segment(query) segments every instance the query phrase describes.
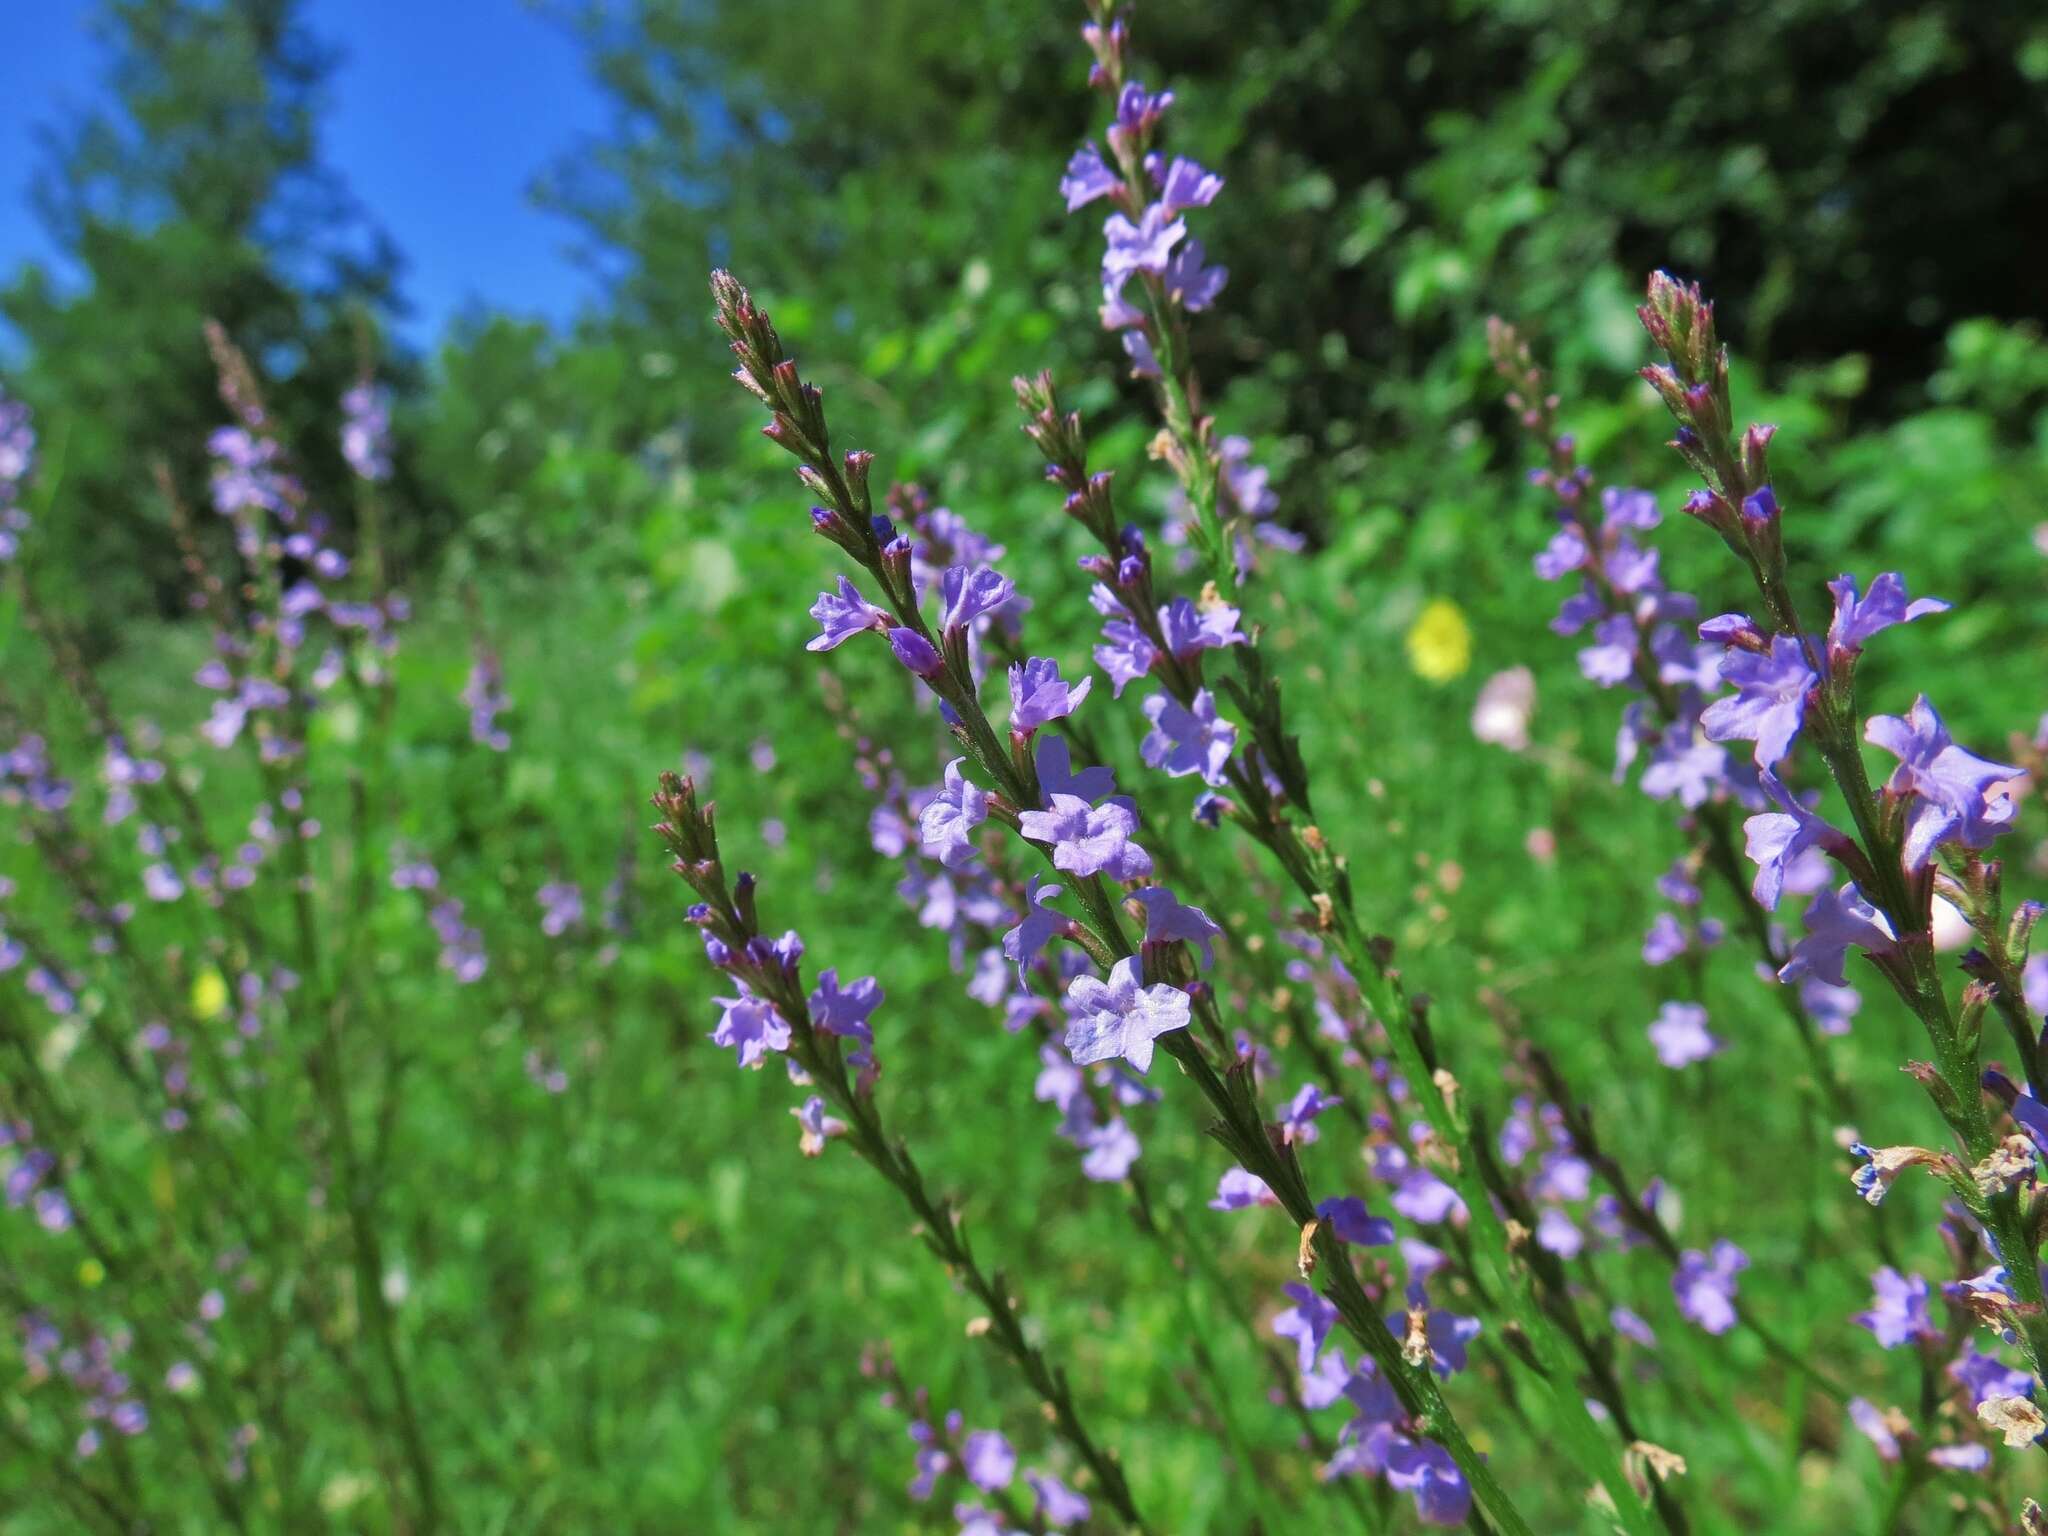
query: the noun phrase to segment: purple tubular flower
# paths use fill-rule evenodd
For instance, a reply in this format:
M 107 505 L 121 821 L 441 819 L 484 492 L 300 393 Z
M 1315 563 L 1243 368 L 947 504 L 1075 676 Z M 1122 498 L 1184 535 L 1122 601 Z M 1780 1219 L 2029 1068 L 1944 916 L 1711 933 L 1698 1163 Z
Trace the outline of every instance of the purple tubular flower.
M 987 1492 L 995 1492 L 1008 1487 L 1015 1475 L 1017 1456 L 1006 1438 L 997 1431 L 976 1431 L 966 1436 L 961 1453 L 962 1469 L 970 1482 Z
M 1383 1218 L 1372 1217 L 1364 1201 L 1354 1196 L 1328 1198 L 1316 1205 L 1317 1214 L 1341 1241 L 1358 1246 L 1389 1246 L 1395 1241 L 1395 1232 L 1391 1223 Z
M 1985 848 L 2012 823 L 2017 807 L 2004 784 L 2023 775 L 2021 768 L 1984 759 L 1954 744 L 1941 719 L 1924 694 L 1919 696 L 1907 717 L 1875 716 L 1866 723 L 1865 738 L 1901 760 L 1884 787 L 1888 796 L 1914 796 L 1902 856 L 1908 869 L 1924 868 L 1938 844 L 1954 841 L 1974 850 Z
M 1680 1313 L 1708 1333 L 1716 1335 L 1729 1331 L 1737 1321 L 1735 1302 L 1738 1286 L 1737 1275 L 1750 1264 L 1747 1255 L 1733 1243 L 1723 1240 L 1716 1242 L 1710 1256 L 1698 1250 L 1685 1250 L 1671 1283 Z
M 1418 1518 L 1424 1525 L 1457 1526 L 1464 1524 L 1470 1515 L 1472 1495 L 1466 1480 L 1447 1451 L 1431 1441 L 1398 1439 L 1386 1456 L 1387 1485 L 1414 1498 Z
M 1191 662 L 1202 650 L 1249 643 L 1238 627 L 1240 609 L 1219 603 L 1201 610 L 1187 597 L 1177 597 L 1158 611 L 1162 634 L 1169 652 L 1182 662 Z
M 1601 620 L 1594 630 L 1595 645 L 1579 650 L 1578 663 L 1582 674 L 1589 680 L 1603 687 L 1612 687 L 1626 682 L 1633 676 L 1638 652 L 1638 636 L 1633 618 L 1626 614 L 1614 614 Z
M 974 622 L 1008 603 L 1015 594 L 1014 583 L 988 566 L 973 567 L 957 565 L 947 568 L 940 579 L 943 606 L 942 627 L 946 634 L 964 633 Z
M 904 625 L 889 629 L 889 639 L 892 651 L 900 662 L 915 675 L 927 681 L 937 677 L 944 670 L 944 662 L 936 649 L 917 632 Z
M 1014 731 L 1029 731 L 1072 714 L 1089 693 L 1093 679 L 1085 678 L 1077 685 L 1070 685 L 1061 678 L 1057 661 L 1034 657 L 1009 667 L 1008 675 L 1013 704 L 1010 724 Z
M 920 845 L 923 852 L 949 869 L 960 869 L 974 859 L 977 851 L 973 830 L 987 818 L 987 793 L 965 778 L 961 770 L 964 757 L 951 760 L 945 768 L 943 787 L 919 814 Z
M 1701 1005 L 1674 1001 L 1663 1004 L 1656 1021 L 1648 1027 L 1648 1033 L 1662 1065 L 1676 1070 L 1707 1059 L 1723 1050 L 1723 1043 L 1707 1030 L 1708 1011 Z
M 1187 234 L 1185 222 L 1172 216 L 1163 204 L 1155 203 L 1145 209 L 1135 224 L 1121 212 L 1112 214 L 1105 223 L 1104 233 L 1107 246 L 1103 266 L 1104 285 L 1117 290 L 1132 275 L 1139 272 L 1164 274 L 1174 248 Z
M 1115 783 L 1112 771 L 1106 767 L 1096 766 L 1072 772 L 1068 745 L 1062 737 L 1054 735 L 1037 737 L 1034 753 L 1034 764 L 1042 792 L 1049 800 L 1056 795 L 1070 795 L 1089 802 L 1098 801 L 1114 792 Z
M 1466 1368 L 1468 1364 L 1467 1344 L 1482 1332 L 1482 1324 L 1478 1318 L 1454 1314 L 1445 1309 L 1430 1307 L 1421 1281 L 1411 1279 L 1406 1292 L 1410 1310 L 1422 1312 L 1423 1342 L 1430 1366 L 1440 1378 L 1446 1378 Z M 1401 1313 L 1388 1318 L 1388 1327 L 1398 1339 L 1410 1332 L 1410 1318 Z
M 1120 186 L 1119 177 L 1107 164 L 1094 143 L 1090 141 L 1082 145 L 1070 159 L 1058 187 L 1070 213 L 1102 197 L 1113 195 Z
M 1782 635 L 1773 637 L 1769 653 L 1732 650 L 1723 664 L 1723 677 L 1738 690 L 1734 697 L 1717 699 L 1702 712 L 1701 723 L 1709 739 L 1718 742 L 1741 739 L 1755 741 L 1755 762 L 1759 769 L 1771 769 L 1788 754 L 1803 725 L 1807 697 L 1818 681 L 1797 638 Z
M 1994 1355 L 1981 1352 L 1972 1343 L 1947 1368 L 1947 1374 L 1971 1393 L 1974 1408 L 1995 1396 L 2032 1396 L 2034 1379 L 2025 1371 L 2008 1367 Z
M 838 593 L 821 593 L 808 612 L 819 624 L 822 632 L 807 643 L 806 649 L 814 652 L 829 651 L 866 630 L 887 630 L 890 622 L 883 610 L 867 602 L 848 578 L 842 575 L 837 578 Z
M 1141 743 L 1140 754 L 1146 764 L 1176 777 L 1199 773 L 1206 784 L 1219 788 L 1228 782 L 1226 767 L 1236 740 L 1236 725 L 1219 717 L 1213 692 L 1205 688 L 1197 692 L 1190 706 L 1184 706 L 1163 691 L 1146 698 L 1143 708 L 1153 727 Z
M 1034 873 L 1028 883 L 1025 911 L 1016 926 L 1005 933 L 1002 942 L 1002 954 L 1016 965 L 1020 987 L 1027 984 L 1027 970 L 1053 938 L 1068 927 L 1069 920 L 1045 905 L 1061 896 L 1064 887 L 1048 882 L 1042 874 Z
M 1788 791 L 1773 772 L 1765 771 L 1760 776 L 1760 784 L 1781 811 L 1760 813 L 1745 820 L 1746 854 L 1758 867 L 1751 891 L 1757 904 L 1775 912 L 1783 892 L 1787 870 L 1812 847 L 1827 849 L 1841 846 L 1845 840 L 1840 833 Z
M 1168 888 L 1161 886 L 1148 886 L 1132 893 L 1133 898 L 1140 902 L 1145 912 L 1145 945 L 1183 941 L 1197 944 L 1201 947 L 1204 965 L 1214 965 L 1212 940 L 1223 932 L 1200 908 L 1182 904 Z
M 1165 983 L 1143 986 L 1136 957 L 1125 957 L 1112 968 L 1107 982 L 1092 976 L 1078 976 L 1068 985 L 1067 1002 L 1072 1020 L 1064 1041 L 1076 1066 L 1121 1058 L 1142 1073 L 1148 1071 L 1154 1054 L 1154 1041 L 1161 1035 L 1186 1027 L 1192 1014 L 1188 994 Z
M 738 1067 L 745 1068 L 759 1067 L 767 1052 L 787 1051 L 791 1037 L 789 1027 L 769 1003 L 743 990 L 738 998 L 713 998 L 725 1010 L 719 1024 L 709 1035 L 715 1045 L 735 1049 Z
M 1113 696 L 1120 697 L 1125 686 L 1147 675 L 1158 659 L 1158 652 L 1135 624 L 1126 619 L 1112 619 L 1104 624 L 1102 643 L 1093 648 L 1093 658 L 1112 682 Z
M 1685 953 L 1687 946 L 1686 932 L 1671 912 L 1659 912 L 1655 918 L 1644 940 L 1640 956 L 1645 964 L 1653 967 L 1665 965 Z
M 1261 1178 L 1240 1167 L 1233 1167 L 1220 1176 L 1216 1194 L 1209 1203 L 1209 1208 L 1221 1211 L 1231 1211 L 1279 1203 L 1278 1198 Z
M 1225 266 L 1205 264 L 1205 248 L 1200 240 L 1189 237 L 1174 254 L 1165 267 L 1164 282 L 1168 294 L 1190 313 L 1198 313 L 1212 306 L 1228 281 L 1228 270 Z M 1126 345 L 1143 337 L 1134 332 L 1126 335 Z
M 1863 898 L 1852 881 L 1835 890 L 1822 890 L 1804 915 L 1809 933 L 1795 945 L 1790 958 L 1779 970 L 1780 981 L 1791 982 L 1809 975 L 1833 987 L 1847 986 L 1844 965 L 1847 950 L 1851 945 L 1870 951 L 1887 952 L 1895 940 L 1883 916 Z
M 1867 1399 L 1859 1397 L 1851 1400 L 1847 1406 L 1847 1414 L 1854 1426 L 1872 1442 L 1881 1460 L 1888 1462 L 1896 1462 L 1901 1454 L 1901 1447 L 1892 1423 L 1892 1417 Z
M 1283 1142 L 1289 1145 L 1308 1145 L 1318 1139 L 1319 1132 L 1313 1123 L 1319 1115 L 1343 1101 L 1334 1097 L 1325 1097 L 1317 1084 L 1307 1082 L 1296 1094 L 1283 1111 L 1278 1124 Z
M 1563 528 L 1556 533 L 1543 551 L 1534 557 L 1534 571 L 1542 580 L 1555 581 L 1584 567 L 1588 557 L 1588 549 L 1584 540 L 1574 528 Z
M 1116 1183 L 1124 1179 L 1141 1154 L 1141 1142 L 1122 1117 L 1118 1116 L 1105 1125 L 1093 1128 L 1084 1135 L 1080 1143 L 1085 1153 L 1082 1162 L 1083 1175 L 1095 1182 Z
M 1611 1310 L 1610 1321 L 1616 1332 L 1647 1348 L 1655 1348 L 1657 1344 L 1655 1333 L 1640 1316 L 1627 1308 L 1617 1306 Z
M 1299 1368 L 1304 1375 L 1311 1372 L 1322 1346 L 1338 1316 L 1337 1308 L 1309 1286 L 1291 1281 L 1282 1289 L 1297 1304 L 1275 1316 L 1272 1327 L 1275 1336 L 1295 1341 Z
M 1023 1477 L 1033 1491 L 1038 1515 L 1045 1525 L 1053 1529 L 1065 1529 L 1088 1520 L 1092 1512 L 1091 1502 L 1049 1474 L 1027 1470 Z
M 1151 872 L 1151 857 L 1130 838 L 1136 827 L 1136 813 L 1127 805 L 1114 801 L 1097 808 L 1073 794 L 1051 793 L 1048 811 L 1026 811 L 1020 814 L 1020 832 L 1027 839 L 1053 846 L 1055 867 L 1083 877 L 1105 872 L 1119 880 L 1137 879 Z
M 1870 1330 L 1883 1348 L 1892 1349 L 1917 1339 L 1938 1336 L 1928 1313 L 1929 1284 L 1920 1275 L 1904 1275 L 1887 1265 L 1872 1275 L 1874 1306 L 1852 1318 L 1855 1323 Z
M 827 968 L 819 973 L 817 985 L 808 998 L 811 1017 L 817 1029 L 870 1044 L 874 1040 L 868 1018 L 884 999 L 884 993 L 874 977 L 860 978 L 841 989 L 835 968 Z
M 1160 205 L 1171 215 L 1188 209 L 1208 206 L 1224 187 L 1224 180 L 1188 158 L 1176 156 L 1161 179 Z
M 1904 581 L 1898 573 L 1885 572 L 1873 579 L 1868 595 L 1859 596 L 1854 576 L 1844 574 L 1828 584 L 1836 605 L 1828 633 L 1828 646 L 1831 659 L 1859 654 L 1865 641 L 1887 628 L 1951 609 L 1952 605 L 1944 600 L 1925 598 L 1908 602 Z

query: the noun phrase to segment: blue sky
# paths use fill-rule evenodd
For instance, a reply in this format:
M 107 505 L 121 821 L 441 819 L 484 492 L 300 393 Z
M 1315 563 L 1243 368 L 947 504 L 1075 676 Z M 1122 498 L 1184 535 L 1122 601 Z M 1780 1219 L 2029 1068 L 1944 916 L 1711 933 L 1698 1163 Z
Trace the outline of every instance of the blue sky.
M 469 302 L 563 321 L 597 290 L 573 257 L 574 227 L 533 208 L 526 189 L 541 169 L 606 128 L 607 106 L 587 77 L 578 40 L 516 0 L 309 0 L 308 20 L 346 55 L 331 85 L 332 111 L 324 129 L 324 157 L 399 246 L 406 262 L 404 290 L 415 311 L 405 330 L 412 341 L 427 343 Z M 27 190 L 37 167 L 36 128 L 100 100 L 101 59 L 90 29 L 91 0 L 25 0 L 9 5 L 0 68 L 0 275 L 22 262 L 54 255 L 26 207 Z

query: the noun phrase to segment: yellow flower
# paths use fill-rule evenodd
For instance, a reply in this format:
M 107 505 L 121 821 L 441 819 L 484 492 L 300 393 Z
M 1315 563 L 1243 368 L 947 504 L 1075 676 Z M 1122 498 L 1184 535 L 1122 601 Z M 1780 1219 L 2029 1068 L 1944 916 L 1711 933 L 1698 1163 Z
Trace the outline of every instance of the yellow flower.
M 1460 608 L 1449 599 L 1437 598 L 1425 605 L 1406 635 L 1406 646 L 1414 672 L 1428 681 L 1440 683 L 1450 681 L 1465 672 L 1471 661 L 1472 637 L 1470 627 Z
M 196 975 L 190 990 L 189 1004 L 194 1018 L 203 1021 L 218 1017 L 228 1004 L 228 987 L 218 970 L 209 967 Z

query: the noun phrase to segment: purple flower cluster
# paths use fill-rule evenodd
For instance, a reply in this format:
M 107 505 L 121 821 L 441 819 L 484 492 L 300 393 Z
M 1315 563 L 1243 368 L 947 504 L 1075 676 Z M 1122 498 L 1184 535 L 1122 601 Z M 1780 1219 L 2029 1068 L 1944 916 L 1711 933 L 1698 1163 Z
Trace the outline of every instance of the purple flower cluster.
M 396 859 L 388 879 L 394 889 L 418 891 L 423 902 L 429 924 L 441 946 L 439 964 L 460 984 L 468 985 L 482 979 L 488 968 L 488 957 L 481 932 L 465 921 L 463 901 L 441 890 L 439 870 L 423 859 Z
M 32 417 L 27 405 L 0 390 L 0 566 L 9 563 L 19 552 L 21 536 L 30 526 L 30 515 L 19 505 L 24 486 L 33 468 L 36 440 Z
M 68 1388 L 84 1425 L 72 1447 L 79 1460 L 93 1459 L 103 1448 L 102 1425 L 126 1439 L 141 1435 L 149 1428 L 150 1413 L 123 1361 L 133 1346 L 133 1334 L 123 1327 L 110 1334 L 93 1333 L 77 1344 L 67 1344 L 56 1324 L 44 1313 L 30 1311 L 18 1323 L 20 1353 L 29 1383 L 63 1382 Z
M 470 716 L 469 730 L 472 741 L 498 753 L 508 752 L 511 744 L 508 734 L 499 723 L 498 716 L 510 708 L 510 701 L 504 690 L 502 669 L 496 651 L 480 643 L 473 653 L 472 664 L 459 697 Z
M 1305 1284 L 1289 1283 L 1284 1289 L 1292 1305 L 1274 1316 L 1272 1332 L 1295 1346 L 1301 1404 L 1312 1412 L 1343 1401 L 1352 1411 L 1338 1438 L 1338 1448 L 1323 1470 L 1324 1478 L 1385 1476 L 1388 1486 L 1413 1498 L 1418 1519 L 1425 1525 L 1463 1525 L 1471 1510 L 1471 1491 L 1448 1452 L 1424 1437 L 1375 1363 L 1367 1357 L 1348 1363 L 1341 1348 L 1326 1343 L 1337 1319 L 1337 1309 Z M 1480 1320 L 1431 1306 L 1420 1279 L 1412 1279 L 1407 1290 L 1408 1309 L 1388 1319 L 1388 1327 L 1411 1359 L 1424 1363 L 1442 1378 L 1467 1368 L 1467 1344 L 1481 1332 Z
M 373 484 L 388 480 L 392 472 L 391 441 L 391 399 L 389 390 L 365 380 L 347 390 L 340 399 L 343 416 L 341 448 L 345 460 L 358 477 Z

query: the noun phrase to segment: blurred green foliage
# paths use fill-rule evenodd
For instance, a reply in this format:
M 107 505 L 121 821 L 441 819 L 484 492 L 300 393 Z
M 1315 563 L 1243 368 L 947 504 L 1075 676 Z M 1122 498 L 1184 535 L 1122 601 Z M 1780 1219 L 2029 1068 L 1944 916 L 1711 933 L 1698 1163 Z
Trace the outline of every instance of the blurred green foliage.
M 1077 669 L 1092 626 L 1069 528 L 1015 424 L 1007 378 L 1051 365 L 1147 526 L 1165 504 L 1144 410 L 1094 323 L 1096 217 L 1062 218 L 1052 186 L 1091 115 L 1069 13 L 1025 1 L 718 4 L 565 5 L 626 114 L 618 137 L 548 187 L 623 263 L 615 304 L 567 334 L 482 316 L 403 361 L 398 555 L 423 616 L 407 637 L 389 754 L 394 820 L 348 826 L 357 714 L 326 719 L 314 795 L 337 840 L 430 849 L 493 954 L 485 986 L 452 987 L 408 893 L 376 892 L 374 990 L 401 1069 L 383 1210 L 418 1391 L 460 1530 L 911 1531 L 909 1441 L 856 1371 L 861 1344 L 887 1336 L 913 1379 L 1042 1456 L 1036 1409 L 966 1330 L 971 1316 L 852 1158 L 799 1159 L 781 1074 L 740 1075 L 704 1040 L 713 985 L 642 827 L 652 773 L 704 752 L 732 853 L 821 964 L 884 977 L 884 1094 L 937 1184 L 956 1189 L 1168 1531 L 1320 1528 L 1330 1515 L 1248 1348 L 1054 1146 L 1028 1047 L 970 1002 L 865 839 L 866 798 L 823 705 L 803 609 L 833 567 L 710 330 L 705 267 L 728 261 L 755 285 L 830 401 L 837 430 L 1007 544 L 1038 646 Z M 2029 4 L 1392 2 L 1231 4 L 1146 11 L 1147 77 L 1180 93 L 1174 143 L 1230 176 L 1205 237 L 1234 278 L 1200 343 L 1224 427 L 1254 435 L 1315 549 L 1260 590 L 1330 825 L 1474 1092 L 1497 1095 L 1502 1046 L 1477 997 L 1490 987 L 1524 1013 L 1618 1143 L 1680 1190 L 1685 1241 L 1732 1235 L 1753 1254 L 1743 1301 L 1857 1392 L 1907 1402 L 1918 1379 L 1853 1326 L 1870 1226 L 1783 1062 L 1780 1017 L 1732 953 L 1700 982 L 1730 1053 L 1684 1084 L 1657 1067 L 1642 1034 L 1671 980 L 1638 964 L 1648 880 L 1683 848 L 1666 809 L 1608 781 L 1618 700 L 1581 682 L 1528 559 L 1550 529 L 1495 404 L 1481 321 L 1506 312 L 1555 360 L 1567 419 L 1606 479 L 1679 492 L 1629 308 L 1644 265 L 1668 262 L 1709 282 L 1741 355 L 1737 408 L 1772 421 L 1796 567 L 1807 582 L 1895 567 L 1960 610 L 1889 637 L 1865 673 L 1874 709 L 1935 695 L 1960 739 L 1994 752 L 2048 707 L 2041 524 L 2048 519 L 2048 293 L 2018 220 L 2048 197 L 2048 22 Z M 358 366 L 352 305 L 384 301 L 384 266 L 304 268 L 335 232 L 332 210 L 276 244 L 259 209 L 314 158 L 306 88 L 319 71 L 290 6 L 161 4 L 111 9 L 135 43 L 139 179 L 147 213 L 96 189 L 114 174 L 91 134 L 52 165 L 94 284 L 66 298 L 25 276 L 8 292 L 52 464 L 38 567 L 102 641 L 121 708 L 161 723 L 172 768 L 223 807 L 242 791 L 194 736 L 204 636 L 143 612 L 177 585 L 145 463 L 167 451 L 192 475 L 216 411 L 195 320 L 216 313 L 281 376 L 283 409 L 314 465 L 331 473 L 332 401 Z M 1663 1352 L 1639 1361 L 1645 1419 L 1691 1466 L 1681 1489 L 1699 1534 L 1877 1528 L 1886 1472 L 1823 1390 L 1740 1334 L 1712 1342 L 1678 1320 L 1653 1260 L 1609 1252 L 1595 1272 L 1657 1327 Z M 327 1530 L 395 1530 L 385 1468 L 351 1383 L 308 1347 L 301 1384 L 321 1424 L 292 1473 Z M 1267 1311 L 1292 1273 L 1292 1245 L 1266 1225 L 1205 1210 L 1218 1162 L 1174 1101 L 1141 1125 L 1154 1186 Z M 1543 1530 L 1578 1529 L 1531 1411 L 1478 1372 L 1453 1392 Z M 1876 986 L 1855 1035 L 1832 1045 L 1877 1138 L 1906 1141 L 1927 1119 L 1898 1067 L 1915 1042 Z M 934 778 L 942 742 L 886 657 L 855 645 L 829 659 L 872 733 L 898 740 L 911 779 Z M 594 899 L 625 855 L 633 936 L 604 968 L 593 936 L 544 941 L 533 890 L 568 877 Z M 1153 786 L 1147 812 L 1168 844 L 1199 856 L 1233 930 L 1284 905 L 1270 886 L 1187 826 L 1185 785 Z M 1478 682 L 1516 663 L 1537 671 L 1536 751 L 1512 756 L 1469 739 Z M 1187 1307 L 1242 1395 L 1257 1464 L 1234 1467 L 1197 1404 Z M 1428 599 L 1453 600 L 1473 626 L 1471 669 L 1441 685 L 1414 676 L 1401 637 Z M 473 751 L 456 696 L 479 638 L 503 653 L 514 751 Z M 1660 535 L 1669 575 L 1715 612 L 1746 597 L 1708 537 L 1682 522 Z M 41 1465 L 0 1440 L 0 1529 L 64 1531 Z M 1885 1230 L 1927 1264 L 1933 1192 L 1901 1185 Z M 147 1486 L 189 1489 L 178 1444 L 152 1435 L 133 1451 Z M 144 913 L 150 944 L 199 957 L 204 938 L 178 910 Z M 146 20 L 267 26 L 156 49 Z M 542 1095 L 522 1066 L 535 1047 L 565 1062 L 571 1091 Z M 1106 698 L 1090 701 L 1132 782 L 1135 734 Z M 10 612 L 0 662 L 29 678 L 39 655 Z M 1339 1135 L 1311 1169 L 1370 1194 Z M 4 849 L 27 906 L 58 904 Z M 75 744 L 82 722 L 51 699 L 52 736 Z M 195 1494 L 164 1529 L 211 1529 Z M 8 1383 L 0 1417 L 37 1407 Z

